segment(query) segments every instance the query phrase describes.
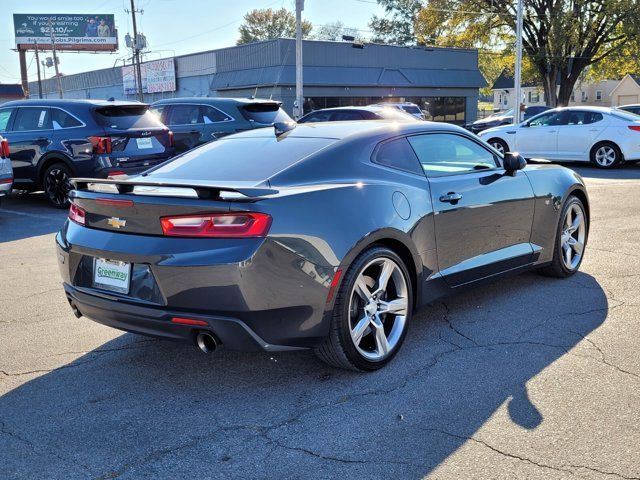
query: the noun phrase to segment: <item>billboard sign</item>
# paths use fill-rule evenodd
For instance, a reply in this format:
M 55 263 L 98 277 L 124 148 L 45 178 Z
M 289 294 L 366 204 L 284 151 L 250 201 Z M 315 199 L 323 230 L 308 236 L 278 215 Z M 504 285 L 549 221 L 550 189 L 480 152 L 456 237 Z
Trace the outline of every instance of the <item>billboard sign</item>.
M 141 70 L 143 93 L 156 93 L 176 90 L 175 66 L 173 58 L 159 60 L 143 63 L 141 65 Z M 123 84 L 124 93 L 130 95 L 135 95 L 137 92 L 136 72 L 132 65 L 127 65 L 122 68 Z
M 116 51 L 118 46 L 117 37 L 113 14 L 13 14 L 16 49 L 33 49 L 36 43 L 39 49 L 48 50 L 52 48 L 51 32 L 53 34 L 56 50 L 95 51 Z

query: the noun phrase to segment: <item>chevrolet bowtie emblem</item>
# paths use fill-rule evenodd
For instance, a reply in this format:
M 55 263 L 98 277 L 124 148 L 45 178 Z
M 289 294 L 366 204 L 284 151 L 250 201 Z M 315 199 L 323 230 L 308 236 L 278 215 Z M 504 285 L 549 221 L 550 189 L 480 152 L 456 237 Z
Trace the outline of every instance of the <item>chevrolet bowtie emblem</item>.
M 112 217 L 107 220 L 108 224 L 114 228 L 118 229 L 126 226 L 126 221 L 116 217 Z

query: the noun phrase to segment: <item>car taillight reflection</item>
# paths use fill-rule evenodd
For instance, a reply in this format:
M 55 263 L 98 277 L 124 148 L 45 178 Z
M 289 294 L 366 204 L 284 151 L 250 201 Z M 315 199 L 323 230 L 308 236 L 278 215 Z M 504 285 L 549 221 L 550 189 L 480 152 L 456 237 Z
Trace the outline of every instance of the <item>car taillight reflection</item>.
M 4 140 L 0 141 L 0 157 L 3 158 L 9 158 L 10 154 L 9 143 L 7 140 Z
M 85 210 L 75 204 L 71 203 L 69 211 L 69 216 L 68 214 L 69 219 L 78 224 L 84 226 L 85 224 Z
M 112 151 L 112 146 L 111 137 L 105 136 L 107 137 L 97 136 L 92 136 L 87 138 L 91 142 L 94 154 L 110 154 Z

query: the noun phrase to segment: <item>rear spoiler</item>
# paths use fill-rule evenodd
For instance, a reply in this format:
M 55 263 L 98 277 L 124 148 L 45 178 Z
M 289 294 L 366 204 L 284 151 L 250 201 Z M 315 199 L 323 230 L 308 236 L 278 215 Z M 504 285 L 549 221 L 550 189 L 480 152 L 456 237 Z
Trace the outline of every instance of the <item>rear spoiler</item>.
M 75 178 L 70 180 L 75 189 L 104 193 L 127 194 L 139 195 L 217 199 L 223 197 L 230 199 L 242 197 L 249 198 L 261 197 L 278 194 L 278 190 L 266 187 L 241 186 L 216 184 L 212 182 L 199 181 L 195 184 L 193 180 L 151 181 L 138 181 L 134 179 L 107 179 L 85 178 Z M 225 191 L 229 195 L 223 195 Z

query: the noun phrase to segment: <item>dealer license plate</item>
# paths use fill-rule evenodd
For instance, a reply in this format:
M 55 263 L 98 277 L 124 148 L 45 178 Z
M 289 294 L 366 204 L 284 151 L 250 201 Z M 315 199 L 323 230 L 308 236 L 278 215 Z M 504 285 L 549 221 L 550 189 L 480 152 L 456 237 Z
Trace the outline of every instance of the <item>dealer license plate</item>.
M 101 289 L 109 290 L 125 294 L 129 292 L 131 269 L 130 263 L 100 258 L 96 258 L 94 264 L 94 286 Z
M 152 140 L 152 139 L 148 137 L 146 138 L 136 138 L 136 142 L 138 150 L 139 149 L 149 149 L 153 147 Z

